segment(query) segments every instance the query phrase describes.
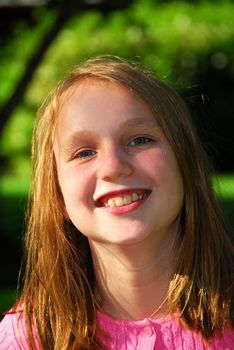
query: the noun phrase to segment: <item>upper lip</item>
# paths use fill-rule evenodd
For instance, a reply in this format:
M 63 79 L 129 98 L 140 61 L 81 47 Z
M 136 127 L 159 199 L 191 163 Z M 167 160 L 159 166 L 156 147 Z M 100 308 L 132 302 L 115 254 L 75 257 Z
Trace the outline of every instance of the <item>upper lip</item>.
M 94 198 L 95 205 L 99 206 L 100 205 L 105 202 L 106 202 L 110 199 L 116 197 L 120 197 L 125 195 L 129 195 L 133 193 L 138 193 L 136 194 L 143 193 L 141 194 L 145 193 L 150 194 L 151 192 L 151 190 L 150 189 L 142 188 L 135 188 L 131 189 L 126 189 L 113 191 L 107 192 L 99 196 L 95 199 Z

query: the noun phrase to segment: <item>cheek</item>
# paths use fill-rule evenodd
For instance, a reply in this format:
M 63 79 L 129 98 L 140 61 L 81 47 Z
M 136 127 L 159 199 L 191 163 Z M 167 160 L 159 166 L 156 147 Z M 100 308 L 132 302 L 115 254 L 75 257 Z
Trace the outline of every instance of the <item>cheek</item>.
M 160 187 L 165 191 L 164 193 L 170 196 L 170 194 L 178 196 L 179 198 L 183 197 L 184 193 L 182 177 L 180 171 L 179 167 L 175 158 L 173 154 L 170 149 L 160 149 L 160 148 L 153 152 L 145 154 L 144 159 L 145 169 L 156 185 L 160 188 Z
M 76 204 L 80 201 L 86 201 L 90 197 L 93 190 L 93 180 L 92 182 L 93 177 L 87 172 L 81 171 L 75 167 L 71 167 L 64 170 L 58 174 L 60 185 L 65 202 L 67 207 L 71 205 Z
M 165 179 L 165 175 L 171 172 L 170 168 L 172 168 L 172 166 L 169 161 L 166 152 L 159 148 L 157 149 L 148 150 L 148 152 L 144 152 L 137 157 L 136 161 L 138 170 L 142 170 L 155 180 L 159 181 L 160 182 Z
M 180 170 L 175 159 L 174 158 L 169 161 L 165 167 L 164 172 L 162 179 L 162 180 L 164 184 L 165 193 L 167 193 L 167 198 L 174 202 L 174 203 L 180 210 L 182 206 L 184 199 L 184 187 L 182 177 L 180 171 Z

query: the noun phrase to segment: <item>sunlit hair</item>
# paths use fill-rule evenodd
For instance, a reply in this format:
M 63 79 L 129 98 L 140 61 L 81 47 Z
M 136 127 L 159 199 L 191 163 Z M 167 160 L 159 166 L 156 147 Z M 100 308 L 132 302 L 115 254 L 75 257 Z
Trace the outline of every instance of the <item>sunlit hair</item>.
M 33 179 L 26 239 L 26 249 L 27 257 L 22 300 L 29 339 L 32 349 L 35 349 L 32 324 L 43 349 L 96 349 L 99 338 L 95 320 L 95 311 L 99 302 L 95 286 L 95 279 L 90 251 L 87 239 L 64 216 L 64 204 L 58 181 L 53 149 L 59 109 L 68 95 L 85 79 L 92 79 L 111 82 L 126 87 L 129 91 L 142 99 L 151 110 L 174 151 L 183 179 L 185 196 L 179 224 L 177 264 L 168 290 L 168 314 L 177 312 L 185 326 L 202 332 L 205 339 L 209 340 L 216 330 L 221 330 L 227 324 L 234 326 L 233 301 L 234 296 L 233 275 L 234 251 L 214 198 L 210 180 L 210 173 L 203 150 L 194 131 L 187 108 L 179 96 L 170 88 L 157 78 L 134 65 L 117 58 L 104 56 L 89 60 L 75 69 L 56 90 L 49 100 L 39 111 L 34 133 L 32 150 L 33 166 Z

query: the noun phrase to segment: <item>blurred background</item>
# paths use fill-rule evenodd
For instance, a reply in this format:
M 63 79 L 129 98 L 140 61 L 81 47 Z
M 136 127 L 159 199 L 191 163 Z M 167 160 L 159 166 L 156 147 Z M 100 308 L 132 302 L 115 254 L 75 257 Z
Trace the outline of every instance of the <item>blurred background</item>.
M 234 89 L 234 2 L 226 0 L 163 1 L 151 0 L 56 0 L 0 0 L 0 312 L 7 309 L 14 300 L 19 268 L 23 252 L 23 237 L 25 229 L 24 215 L 30 182 L 30 145 L 36 110 L 56 84 L 70 69 L 83 60 L 98 54 L 113 54 L 139 62 L 154 72 L 177 90 L 188 103 L 209 157 L 214 167 L 213 181 L 214 189 L 230 227 L 230 233 L 234 230 L 234 119 L 233 111 Z

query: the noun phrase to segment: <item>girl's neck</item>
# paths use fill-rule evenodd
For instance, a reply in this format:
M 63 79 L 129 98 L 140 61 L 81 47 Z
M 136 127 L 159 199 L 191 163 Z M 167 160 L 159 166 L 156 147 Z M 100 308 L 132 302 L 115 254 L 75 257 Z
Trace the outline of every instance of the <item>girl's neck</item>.
M 164 242 L 158 249 L 151 246 L 146 247 L 148 242 L 131 246 L 120 247 L 91 242 L 91 248 L 98 291 L 101 296 L 102 303 L 100 309 L 104 312 L 114 317 L 119 318 L 137 320 L 152 316 L 157 318 L 165 315 L 166 307 L 166 299 L 169 285 L 175 266 L 175 255 L 172 242 L 170 245 L 169 242 Z

